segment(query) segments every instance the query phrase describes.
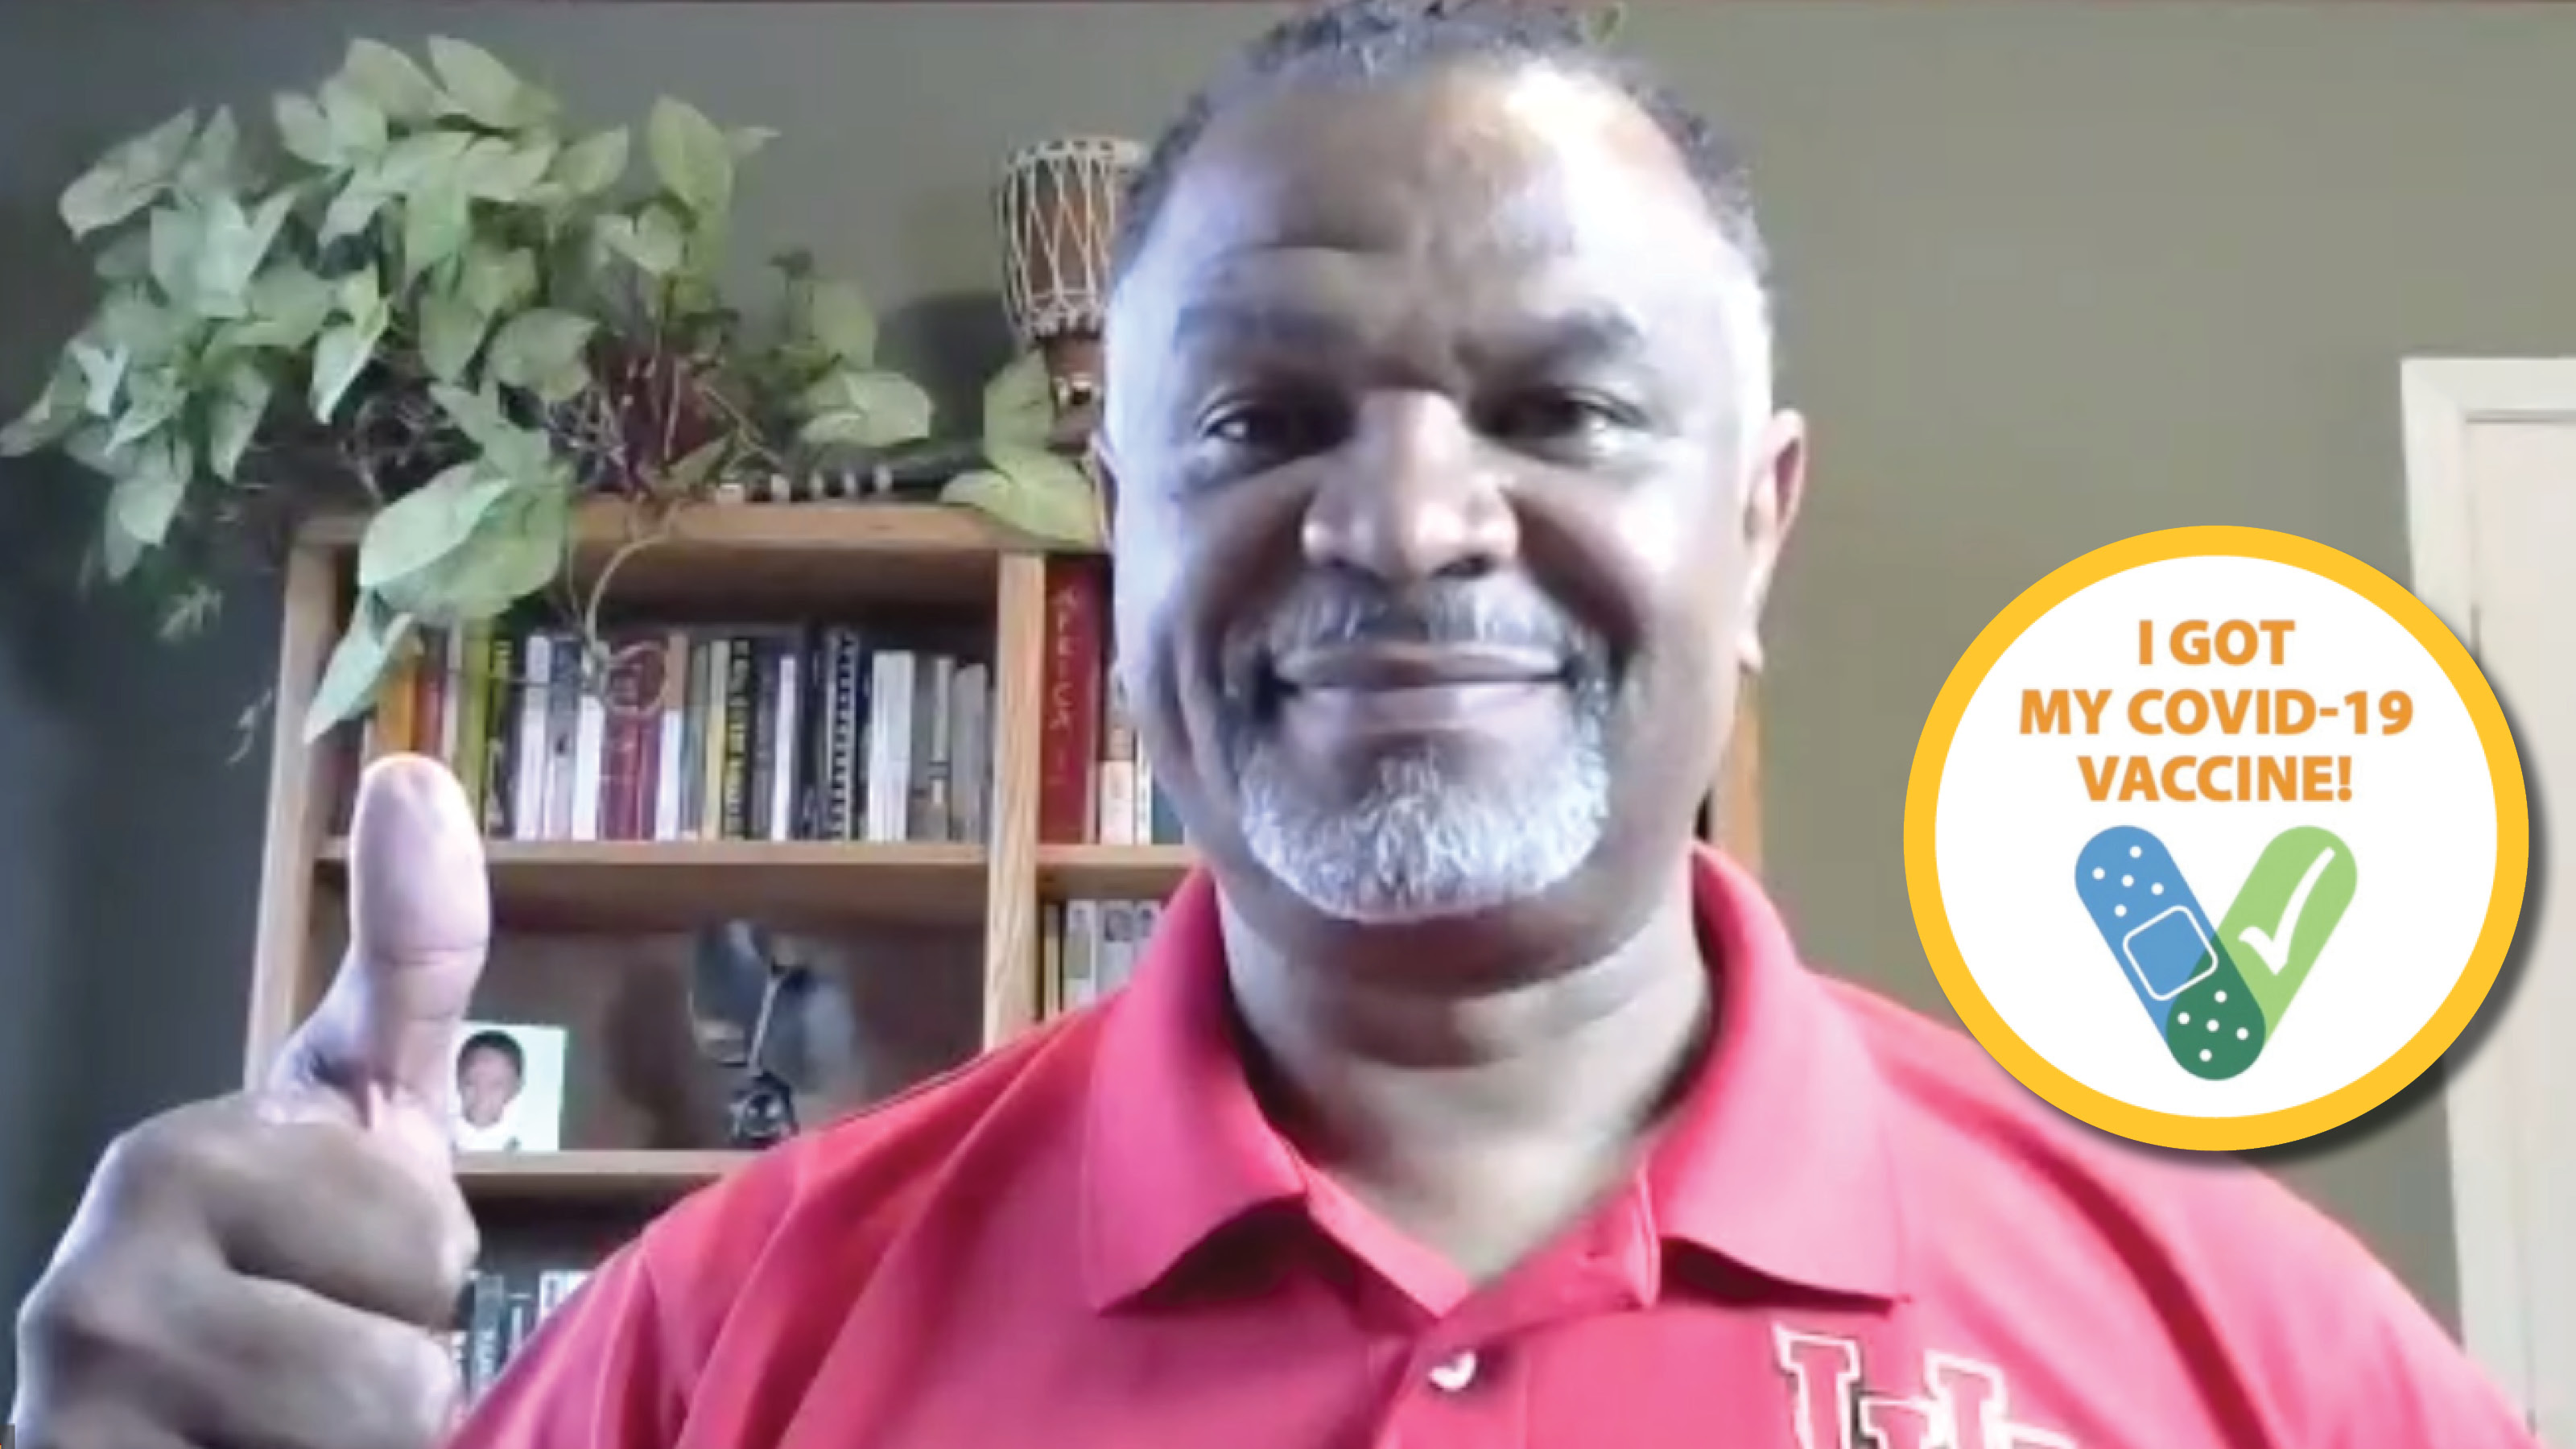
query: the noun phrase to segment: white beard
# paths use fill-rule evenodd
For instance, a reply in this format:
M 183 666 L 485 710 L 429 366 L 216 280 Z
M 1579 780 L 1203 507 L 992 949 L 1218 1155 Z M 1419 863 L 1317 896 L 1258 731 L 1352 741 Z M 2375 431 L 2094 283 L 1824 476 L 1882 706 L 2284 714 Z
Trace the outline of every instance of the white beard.
M 1243 828 L 1248 851 L 1277 880 L 1330 917 L 1361 924 L 1397 924 L 1472 914 L 1530 898 L 1571 876 L 1598 846 L 1610 812 L 1610 777 L 1598 711 L 1578 697 L 1575 738 L 1529 775 L 1506 782 L 1461 779 L 1436 748 L 1419 748 L 1383 758 L 1363 798 L 1348 806 L 1320 806 L 1283 770 L 1267 748 L 1254 747 L 1240 772 Z

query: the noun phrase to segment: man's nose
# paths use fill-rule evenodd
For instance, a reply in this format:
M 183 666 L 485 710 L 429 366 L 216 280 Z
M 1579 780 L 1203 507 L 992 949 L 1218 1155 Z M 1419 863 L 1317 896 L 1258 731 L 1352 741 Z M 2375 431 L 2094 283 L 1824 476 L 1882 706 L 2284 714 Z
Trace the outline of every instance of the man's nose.
M 1517 522 L 1499 463 L 1481 448 L 1469 420 L 1451 400 L 1427 393 L 1376 396 L 1362 404 L 1340 461 L 1309 504 L 1301 535 L 1309 563 L 1360 570 L 1395 585 L 1481 575 L 1513 562 L 1520 545 Z

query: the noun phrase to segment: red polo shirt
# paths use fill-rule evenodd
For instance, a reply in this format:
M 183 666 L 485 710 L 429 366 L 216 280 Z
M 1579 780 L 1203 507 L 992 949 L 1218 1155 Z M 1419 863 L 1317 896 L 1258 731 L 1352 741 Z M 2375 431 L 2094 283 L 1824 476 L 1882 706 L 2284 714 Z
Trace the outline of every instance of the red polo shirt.
M 678 1207 L 609 1264 L 531 1343 L 461 1434 L 464 1449 L 1319 1449 L 1520 1445 L 1585 1449 L 2492 1449 L 2530 1444 L 2519 1420 L 2401 1288 L 2345 1234 L 2260 1175 L 2100 1138 L 2032 1100 L 1962 1036 L 1805 970 L 1756 885 L 1713 855 L 1698 876 L 1720 1020 L 1707 1067 L 1624 1190 L 1504 1278 L 1478 1289 L 1337 1190 L 1264 1121 L 1229 1033 L 1212 885 L 1193 878 L 1171 903 L 1150 956 L 1126 991 L 881 1108 L 792 1142 Z

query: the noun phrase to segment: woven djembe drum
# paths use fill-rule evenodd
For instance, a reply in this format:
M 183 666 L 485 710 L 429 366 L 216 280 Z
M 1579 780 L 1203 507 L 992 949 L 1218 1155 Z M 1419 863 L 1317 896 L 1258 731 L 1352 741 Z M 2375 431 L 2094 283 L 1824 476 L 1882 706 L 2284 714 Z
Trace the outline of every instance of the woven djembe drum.
M 1024 148 L 1008 157 L 994 197 L 1003 251 L 1002 304 L 1020 347 L 1040 352 L 1051 383 L 1060 446 L 1079 444 L 1096 422 L 1100 397 L 1099 360 L 1112 250 L 1124 189 L 1144 157 L 1144 147 L 1132 141 L 1100 135 L 1056 138 Z

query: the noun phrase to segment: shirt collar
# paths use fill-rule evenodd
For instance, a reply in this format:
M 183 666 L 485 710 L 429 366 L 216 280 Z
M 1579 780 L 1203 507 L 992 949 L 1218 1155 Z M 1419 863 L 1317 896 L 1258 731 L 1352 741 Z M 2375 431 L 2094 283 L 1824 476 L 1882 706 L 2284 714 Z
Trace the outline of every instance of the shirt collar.
M 1750 876 L 1711 850 L 1694 865 L 1698 912 L 1719 995 L 1711 1059 L 1648 1158 L 1643 1185 L 1658 1231 L 1782 1283 L 1882 1299 L 1899 1296 L 1903 1233 L 1883 1128 L 1882 1085 L 1864 1041 L 1827 986 L 1799 964 L 1782 921 Z M 1131 982 L 1107 1010 L 1084 1126 L 1079 1241 L 1091 1303 L 1104 1309 L 1152 1286 L 1211 1234 L 1261 1205 L 1304 1198 L 1307 1178 L 1299 1158 L 1268 1124 L 1249 1086 L 1228 1004 L 1214 882 L 1195 870 L 1167 902 L 1160 926 Z

